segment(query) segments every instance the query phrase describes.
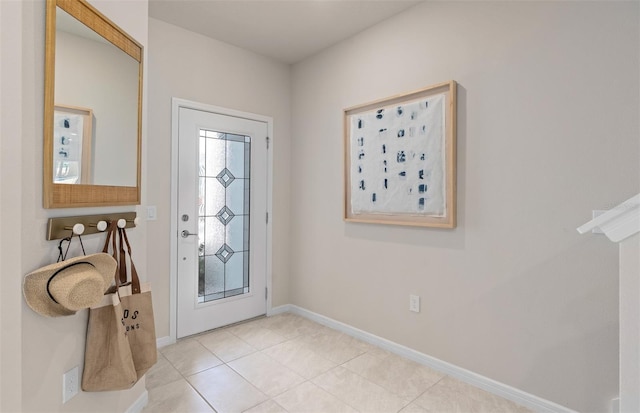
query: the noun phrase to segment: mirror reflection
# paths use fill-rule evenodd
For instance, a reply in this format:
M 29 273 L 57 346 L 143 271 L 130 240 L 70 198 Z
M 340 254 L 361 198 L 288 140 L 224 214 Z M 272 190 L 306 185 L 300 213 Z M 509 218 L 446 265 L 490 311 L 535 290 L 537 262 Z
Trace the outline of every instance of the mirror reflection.
M 137 183 L 138 159 L 138 116 L 139 62 L 57 6 L 56 11 L 54 112 L 53 119 L 53 184 L 85 184 L 135 187 Z

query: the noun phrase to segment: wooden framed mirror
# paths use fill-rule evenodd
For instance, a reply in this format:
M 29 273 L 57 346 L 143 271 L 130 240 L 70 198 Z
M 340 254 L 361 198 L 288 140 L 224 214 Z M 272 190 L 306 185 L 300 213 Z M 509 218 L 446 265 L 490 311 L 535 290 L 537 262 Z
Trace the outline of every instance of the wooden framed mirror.
M 84 0 L 47 0 L 45 58 L 44 138 L 43 197 L 44 208 L 57 208 L 126 205 L 140 205 L 143 47 L 124 31 Z

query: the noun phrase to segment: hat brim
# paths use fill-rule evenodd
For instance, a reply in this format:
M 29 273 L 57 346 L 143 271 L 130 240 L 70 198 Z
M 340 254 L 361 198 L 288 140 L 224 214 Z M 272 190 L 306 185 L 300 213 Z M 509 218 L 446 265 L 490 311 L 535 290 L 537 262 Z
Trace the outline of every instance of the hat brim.
M 53 300 L 47 291 L 47 284 L 50 278 L 57 272 L 73 264 L 85 262 L 91 264 L 103 278 L 104 286 L 102 292 L 106 291 L 114 279 L 115 274 L 117 267 L 117 262 L 111 255 L 104 253 L 97 253 L 84 256 L 75 257 L 64 261 L 42 267 L 25 276 L 23 287 L 23 294 L 28 305 L 35 311 L 43 315 L 52 317 L 72 315 L 76 312 L 68 309 Z

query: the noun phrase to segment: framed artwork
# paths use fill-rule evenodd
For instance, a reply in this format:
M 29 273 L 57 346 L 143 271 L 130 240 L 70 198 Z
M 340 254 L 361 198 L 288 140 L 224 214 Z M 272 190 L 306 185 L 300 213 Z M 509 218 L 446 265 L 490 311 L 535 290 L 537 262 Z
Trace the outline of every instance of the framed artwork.
M 53 149 L 53 184 L 91 184 L 91 163 L 92 137 L 93 131 L 92 126 L 93 114 L 91 109 L 60 105 L 54 105 Z
M 412 92 L 344 109 L 345 149 L 345 190 L 344 219 L 349 222 L 357 222 L 447 228 L 456 228 L 456 84 L 454 80 Z

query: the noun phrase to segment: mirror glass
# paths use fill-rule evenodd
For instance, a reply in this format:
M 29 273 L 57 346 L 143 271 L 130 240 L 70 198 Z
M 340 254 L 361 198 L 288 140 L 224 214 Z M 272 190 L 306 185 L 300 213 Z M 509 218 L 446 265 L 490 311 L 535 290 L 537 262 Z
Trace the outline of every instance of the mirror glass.
M 55 80 L 54 146 L 53 179 L 55 183 L 131 186 L 136 186 L 137 155 L 138 62 L 118 48 L 58 7 L 56 11 Z
M 49 208 L 87 206 L 131 205 L 140 203 L 140 170 L 142 47 L 123 31 L 84 0 L 47 0 L 47 32 L 45 65 L 44 207 Z

